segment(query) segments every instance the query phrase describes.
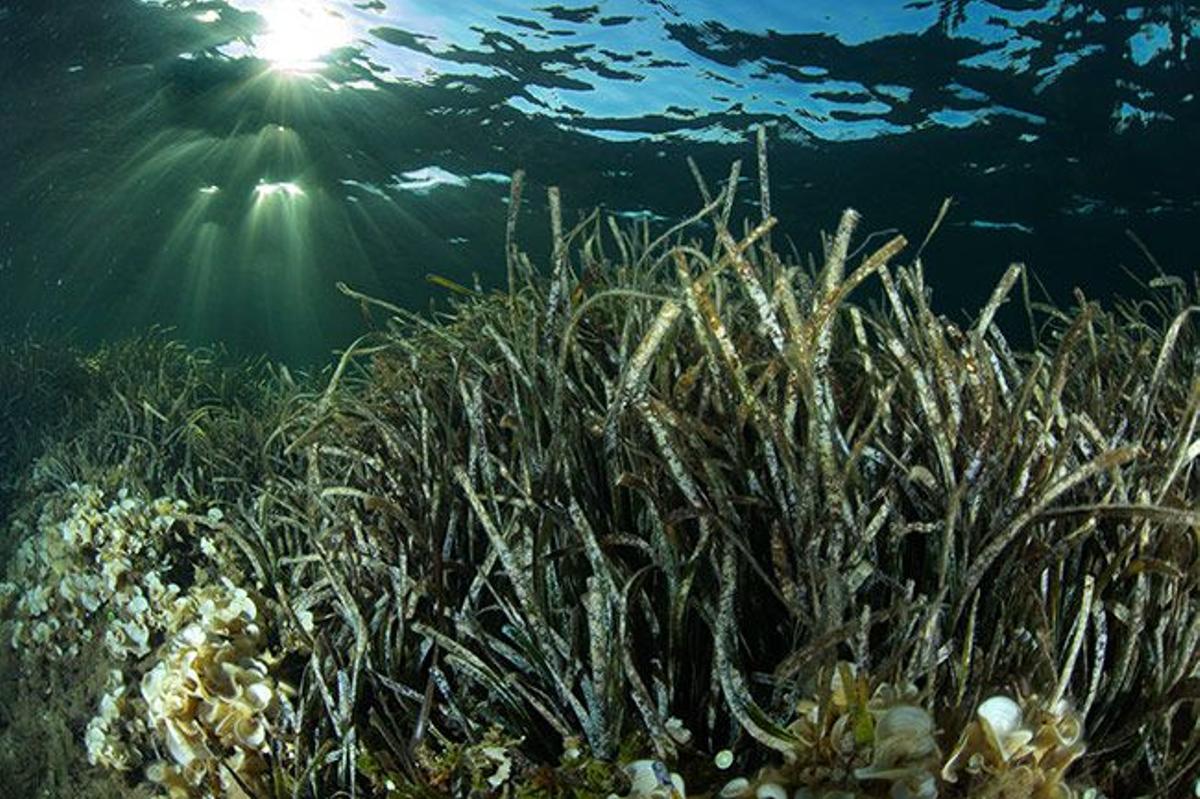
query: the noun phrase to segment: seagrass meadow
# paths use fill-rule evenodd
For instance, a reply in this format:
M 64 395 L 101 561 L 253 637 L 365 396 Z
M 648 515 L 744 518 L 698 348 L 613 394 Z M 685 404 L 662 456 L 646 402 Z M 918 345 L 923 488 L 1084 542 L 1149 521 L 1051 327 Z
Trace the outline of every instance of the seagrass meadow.
M 947 319 L 923 273 L 920 241 L 868 239 L 847 210 L 814 258 L 784 254 L 773 228 L 760 138 L 761 218 L 733 222 L 740 167 L 718 183 L 696 174 L 700 210 L 672 229 L 624 228 L 601 212 L 567 223 L 555 189 L 547 198 L 554 252 L 540 269 L 520 249 L 515 210 L 507 223 L 507 290 L 491 293 L 452 284 L 453 308 L 423 316 L 341 287 L 374 324 L 327 371 L 309 375 L 187 348 L 160 331 L 92 351 L 19 342 L 4 349 L 5 570 L 0 699 L 0 769 L 11 796 L 336 797 L 1108 797 L 1191 796 L 1200 758 L 1200 509 L 1200 362 L 1196 281 L 1160 273 L 1135 298 L 1104 306 L 1079 293 L 1072 308 L 1039 303 L 1025 268 L 1014 264 L 972 320 Z M 520 208 L 521 175 L 514 176 L 510 209 Z

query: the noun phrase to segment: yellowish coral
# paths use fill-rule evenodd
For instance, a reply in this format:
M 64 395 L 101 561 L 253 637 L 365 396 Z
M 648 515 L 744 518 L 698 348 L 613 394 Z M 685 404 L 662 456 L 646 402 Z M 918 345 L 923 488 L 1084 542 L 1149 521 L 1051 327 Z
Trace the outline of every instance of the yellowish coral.
M 104 492 L 94 486 L 73 484 L 58 496 L 47 499 L 36 529 L 23 539 L 9 567 L 10 584 L 19 592 L 9 643 L 30 656 L 45 656 L 59 660 L 77 657 L 80 645 L 96 636 L 95 616 L 103 607 L 107 617 L 99 633 L 115 660 L 148 655 L 151 633 L 165 623 L 158 610 L 168 605 L 160 600 L 179 591 L 177 587 L 163 585 L 160 573 L 171 565 L 167 548 L 170 530 L 187 510 L 186 502 L 168 499 L 143 501 L 122 490 L 106 503 Z
M 1048 704 L 1035 695 L 1021 702 L 1003 695 L 990 697 L 978 706 L 975 718 L 964 730 L 942 770 L 941 777 L 948 782 L 957 782 L 963 772 L 974 779 L 973 797 L 1028 797 L 1032 799 L 1073 799 L 1080 794 L 1064 781 L 1065 770 L 1084 753 L 1081 718 L 1063 701 Z
M 106 693 L 102 696 L 97 715 L 89 722 L 85 734 L 85 742 L 89 763 L 124 772 L 138 763 L 138 755 L 120 735 L 121 718 L 126 706 L 126 688 L 122 671 L 112 669 L 109 673 Z
M 800 743 L 794 752 L 786 754 L 786 758 L 802 784 L 836 783 L 844 781 L 854 768 L 866 766 L 868 756 L 862 744 L 869 743 L 870 723 L 867 707 L 869 687 L 866 679 L 858 674 L 852 664 L 840 662 L 817 697 L 797 702 L 797 716 L 788 729 Z
M 884 710 L 875 725 L 872 762 L 868 767 L 857 769 L 854 774 L 858 780 L 883 780 L 892 784 L 891 795 L 894 799 L 934 799 L 937 795 L 937 783 L 933 772 L 941 755 L 934 737 L 934 721 L 925 710 L 917 706 L 902 704 Z
M 164 752 L 165 760 L 147 765 L 145 774 L 174 797 L 243 797 L 247 785 L 256 796 L 266 769 L 270 731 L 279 711 L 288 704 L 281 685 L 270 674 L 275 661 L 267 652 L 257 603 L 225 577 L 206 584 L 207 579 L 231 571 L 222 560 L 223 548 L 196 531 L 219 530 L 223 520 L 219 510 L 200 516 L 191 515 L 185 502 L 169 499 L 143 500 L 123 490 L 110 498 L 94 486 L 74 485 L 45 499 L 36 529 L 27 529 L 9 568 L 9 580 L 0 590 L 11 610 L 10 643 L 31 659 L 72 660 L 88 640 L 102 644 L 114 667 L 82 739 L 90 764 L 125 772 L 141 765 L 141 752 Z M 186 591 L 166 579 L 173 562 L 191 561 L 199 584 Z M 195 567 L 196 548 L 211 559 L 210 570 Z M 166 640 L 154 653 L 154 641 Z
M 788 781 L 810 786 L 847 784 L 855 780 L 885 780 L 913 785 L 912 789 L 899 795 L 915 798 L 928 796 L 928 781 L 926 773 L 938 755 L 933 736 L 933 720 L 916 703 L 916 689 L 910 685 L 874 684 L 850 663 L 836 664 L 825 687 L 815 698 L 797 703 L 797 716 L 788 729 L 801 742 L 795 751 L 787 755 Z
M 858 789 L 873 795 L 885 789 L 893 799 L 936 799 L 938 786 L 936 772 L 941 756 L 931 715 L 917 703 L 918 693 L 913 685 L 874 684 L 851 663 L 838 663 L 813 698 L 798 702 L 796 717 L 787 728 L 798 743 L 785 756 L 784 766 L 764 768 L 753 778 L 733 777 L 717 794 L 723 799 L 774 799 L 791 795 L 798 797 L 854 797 Z M 725 752 L 718 765 L 732 765 L 732 753 Z
M 164 648 L 161 659 L 141 680 L 141 694 L 146 706 L 147 719 L 171 758 L 153 765 L 146 773 L 175 797 L 203 796 L 206 791 L 233 798 L 244 796 L 243 786 L 258 786 L 267 770 L 268 737 L 274 715 L 279 711 L 283 688 L 271 676 L 272 657 L 265 651 L 265 640 L 257 620 L 257 607 L 246 591 L 225 580 L 178 599 L 172 610 L 177 631 Z

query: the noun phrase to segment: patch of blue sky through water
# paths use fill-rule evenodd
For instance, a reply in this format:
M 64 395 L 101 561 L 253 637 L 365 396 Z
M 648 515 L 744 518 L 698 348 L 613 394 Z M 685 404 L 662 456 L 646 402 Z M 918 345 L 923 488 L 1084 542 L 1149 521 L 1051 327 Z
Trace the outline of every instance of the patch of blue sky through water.
M 1030 68 L 1029 53 L 1038 43 L 1034 39 L 1014 34 L 1021 27 L 1034 22 L 1047 23 L 1063 10 L 1061 0 L 1041 7 L 1028 10 L 999 9 L 987 3 L 968 4 L 966 18 L 955 30 L 955 35 L 972 39 L 987 45 L 995 45 L 991 49 L 963 62 L 962 66 L 986 68 L 1019 72 Z
M 802 84 L 762 68 L 770 63 L 762 58 L 723 65 L 702 57 L 666 33 L 665 26 L 680 23 L 711 23 L 757 36 L 775 32 L 828 34 L 849 45 L 900 32 L 916 33 L 933 23 L 933 14 L 915 14 L 898 6 L 881 11 L 878 3 L 860 3 L 861 13 L 845 13 L 846 4 L 822 1 L 801 4 L 776 0 L 760 3 L 720 3 L 697 0 L 686 5 L 686 19 L 643 2 L 612 2 L 599 5 L 595 20 L 628 19 L 622 24 L 565 25 L 575 35 L 570 44 L 588 46 L 587 58 L 613 58 L 608 64 L 628 76 L 624 79 L 597 73 L 594 62 L 569 66 L 560 73 L 588 89 L 569 89 L 558 86 L 525 86 L 530 98 L 513 97 L 509 104 L 525 113 L 545 113 L 557 118 L 559 124 L 595 136 L 617 141 L 669 137 L 705 141 L 740 141 L 744 133 L 727 129 L 718 121 L 700 128 L 682 124 L 666 134 L 637 130 L 637 121 L 651 116 L 685 120 L 734 112 L 744 115 L 786 117 L 807 132 L 825 140 L 861 139 L 904 130 L 882 118 L 891 109 L 885 102 L 840 103 L 816 95 L 829 92 L 862 93 L 863 85 L 830 79 L 818 84 Z M 884 94 L 902 103 L 911 89 L 891 85 Z M 510 21 L 526 46 L 540 36 Z M 853 121 L 834 119 L 829 113 L 836 110 L 851 111 L 862 117 Z M 552 30 L 543 20 L 526 18 Z M 605 129 L 603 121 L 615 123 Z
M 1148 64 L 1161 53 L 1169 52 L 1172 46 L 1172 38 L 1170 30 L 1164 23 L 1150 23 L 1144 25 L 1129 40 L 1130 56 L 1135 65 L 1142 67 Z
M 919 34 L 937 22 L 937 10 L 933 3 L 924 9 L 916 9 L 903 2 L 887 3 L 870 0 L 760 0 L 754 2 L 731 2 L 727 0 L 681 0 L 675 5 L 686 10 L 687 21 L 703 20 L 716 22 L 729 28 L 756 34 L 765 34 L 771 31 L 782 33 L 824 34 L 832 36 L 842 43 L 851 46 L 898 34 Z
M 709 20 L 733 30 L 762 34 L 770 30 L 829 34 L 850 45 L 897 32 L 917 32 L 932 23 L 932 15 L 864 1 L 849 13 L 845 2 L 822 0 L 800 4 L 775 0 L 758 3 L 730 3 L 689 0 L 686 19 L 643 0 L 612 0 L 593 4 L 594 13 L 571 16 L 589 7 L 566 3 L 559 6 L 518 0 L 457 4 L 452 14 L 437 4 L 420 0 L 398 0 L 377 4 L 357 4 L 335 0 L 228 0 L 227 7 L 261 15 L 265 29 L 249 40 L 228 42 L 220 51 L 230 58 L 255 57 L 281 61 L 283 67 L 311 67 L 331 50 L 346 46 L 363 48 L 378 81 L 427 81 L 437 77 L 511 77 L 521 81 L 528 96 L 514 95 L 507 102 L 525 114 L 550 116 L 560 124 L 596 136 L 624 140 L 655 136 L 638 129 L 638 121 L 651 117 L 683 119 L 728 113 L 789 117 L 810 134 L 829 140 L 863 138 L 903 130 L 873 116 L 888 111 L 885 103 L 837 103 L 813 97 L 814 88 L 760 70 L 764 59 L 724 66 L 703 58 L 666 34 L 665 25 Z M 681 123 L 677 135 L 714 141 L 741 136 L 716 124 L 705 130 Z M 209 23 L 219 21 L 219 6 L 197 5 L 197 19 Z M 819 89 L 857 93 L 864 87 L 830 79 Z M 522 74 L 506 68 L 507 55 L 538 67 Z M 854 121 L 835 120 L 827 114 L 841 107 L 862 116 Z M 615 122 L 609 130 L 598 124 L 575 125 L 577 118 Z M 525 52 L 504 53 L 507 37 Z
M 396 0 L 358 4 L 344 0 L 228 0 L 227 7 L 262 15 L 266 30 L 249 40 L 229 42 L 222 50 L 229 57 L 260 56 L 308 66 L 338 47 L 360 48 L 377 82 L 428 82 L 436 78 L 464 78 L 464 91 L 472 78 L 509 77 L 523 88 L 505 101 L 523 114 L 552 118 L 557 125 L 593 136 L 620 141 L 669 137 L 714 141 L 740 139 L 742 133 L 724 129 L 722 115 L 773 117 L 788 120 L 806 135 L 829 141 L 862 139 L 905 132 L 906 128 L 887 121 L 890 110 L 906 102 L 911 89 L 903 86 L 868 87 L 839 78 L 834 64 L 812 64 L 807 74 L 824 71 L 823 81 L 795 81 L 763 55 L 725 64 L 705 57 L 671 35 L 668 26 L 709 24 L 752 38 L 777 34 L 827 35 L 850 47 L 888 36 L 919 34 L 936 24 L 936 4 L 917 9 L 903 2 L 883 3 L 872 0 L 761 0 L 752 3 L 704 0 L 670 3 L 629 0 L 554 3 L 550 0 L 498 0 L 447 4 L 423 0 Z M 988 3 L 974 4 L 957 34 L 997 45 L 978 65 L 1008 70 L 1033 43 L 1012 34 L 1012 28 L 1032 19 L 1052 17 L 1057 5 L 1035 12 L 999 11 Z M 957 127 L 996 113 L 976 107 L 940 109 L 930 121 Z M 205 2 L 195 7 L 209 19 L 220 6 Z M 290 35 L 271 37 L 273 25 Z M 308 48 L 294 42 L 308 36 Z M 999 12 L 1007 25 L 992 21 Z M 722 44 L 711 42 L 715 57 Z M 369 88 L 362 80 L 351 88 Z

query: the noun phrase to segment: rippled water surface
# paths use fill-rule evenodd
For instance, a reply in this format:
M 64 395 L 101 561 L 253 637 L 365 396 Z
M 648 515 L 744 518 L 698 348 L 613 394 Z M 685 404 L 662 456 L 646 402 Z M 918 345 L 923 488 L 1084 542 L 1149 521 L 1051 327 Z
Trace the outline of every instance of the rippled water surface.
M 598 0 L 592 3 L 266 0 L 146 2 L 142 0 L 0 0 L 0 287 L 6 332 L 70 332 L 90 341 L 153 324 L 174 326 L 191 339 L 300 360 L 322 359 L 362 327 L 357 308 L 336 293 L 338 281 L 417 309 L 445 294 L 426 275 L 498 286 L 509 175 L 518 168 L 529 174 L 521 238 L 535 254 L 545 247 L 544 187 L 559 184 L 571 215 L 600 204 L 623 217 L 664 224 L 696 209 L 699 198 L 685 160 L 690 154 L 714 182 L 742 157 L 747 184 L 754 178 L 752 130 L 761 123 L 769 130 L 773 211 L 799 251 L 813 251 L 844 205 L 863 211 L 869 229 L 897 228 L 920 240 L 946 195 L 956 202 L 925 256 L 943 310 L 953 315 L 978 303 L 1010 260 L 1027 260 L 1054 297 L 1066 298 L 1074 285 L 1093 296 L 1135 289 L 1120 267 L 1147 274 L 1147 261 L 1126 231 L 1140 236 L 1168 272 L 1191 273 L 1200 205 L 1197 106 L 1200 10 L 1192 3 L 1040 2 L 1036 0 L 758 0 Z M 757 189 L 745 186 L 742 210 L 757 215 Z

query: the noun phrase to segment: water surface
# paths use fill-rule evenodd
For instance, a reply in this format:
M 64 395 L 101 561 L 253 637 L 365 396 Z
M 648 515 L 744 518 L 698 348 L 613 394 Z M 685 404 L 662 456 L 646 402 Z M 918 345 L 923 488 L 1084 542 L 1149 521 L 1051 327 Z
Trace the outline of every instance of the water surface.
M 1200 220 L 1197 106 L 1200 12 L 1195 4 L 1008 0 L 747 2 L 611 0 L 590 3 L 273 0 L 191 2 L 0 1 L 0 287 L 6 332 L 64 332 L 94 341 L 153 324 L 173 326 L 190 339 L 299 361 L 320 360 L 362 328 L 357 308 L 335 292 L 337 280 L 416 309 L 445 294 L 424 280 L 429 272 L 491 288 L 500 284 L 507 177 L 518 168 L 529 174 L 521 237 L 535 253 L 545 248 L 544 186 L 560 185 L 571 216 L 599 203 L 620 216 L 663 224 L 696 209 L 699 199 L 684 159 L 691 154 L 712 181 L 743 157 L 747 184 L 754 176 L 751 130 L 766 124 L 771 142 L 773 211 L 800 251 L 811 251 L 847 204 L 864 212 L 866 229 L 898 228 L 919 240 L 946 195 L 955 197 L 953 211 L 925 255 L 943 310 L 954 315 L 979 303 L 1010 260 L 1026 260 L 1057 299 L 1076 285 L 1093 297 L 1134 290 L 1121 265 L 1145 275 L 1148 265 L 1125 231 L 1136 231 L 1168 270 L 1189 273 L 1195 265 L 1190 234 Z M 757 215 L 757 190 L 746 185 L 742 210 Z

